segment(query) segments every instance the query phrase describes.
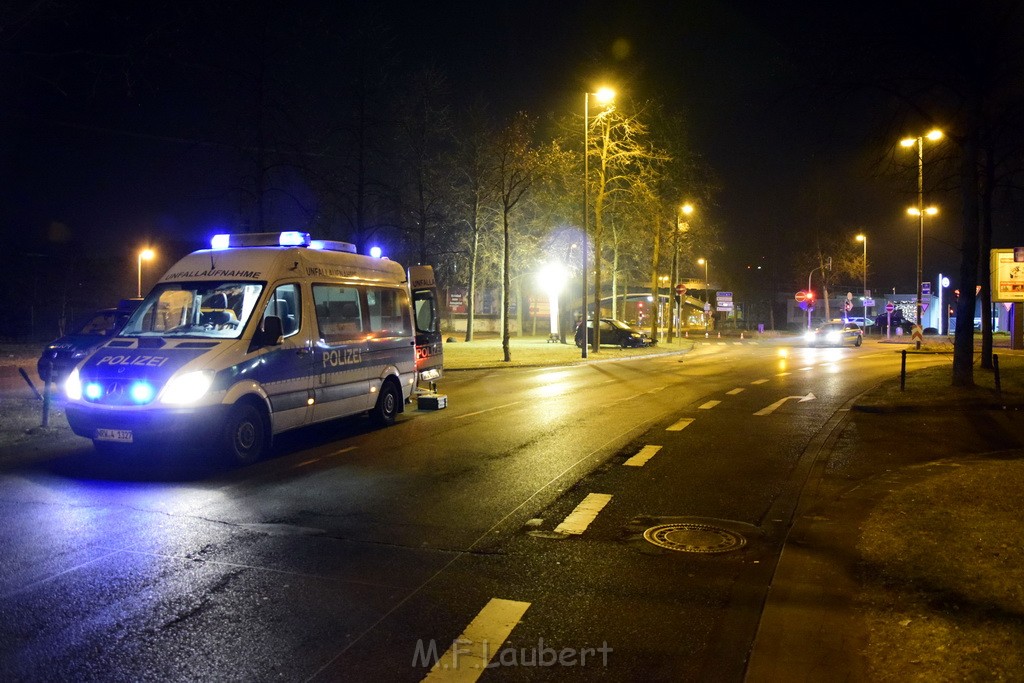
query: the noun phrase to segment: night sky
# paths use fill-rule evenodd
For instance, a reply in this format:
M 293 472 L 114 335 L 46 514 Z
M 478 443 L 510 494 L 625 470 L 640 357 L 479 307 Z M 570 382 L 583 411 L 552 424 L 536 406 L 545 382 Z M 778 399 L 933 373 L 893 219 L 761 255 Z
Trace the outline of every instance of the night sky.
M 822 78 L 837 64 L 856 64 L 865 54 L 828 52 L 834 46 L 871 44 L 856 34 L 884 21 L 894 5 L 814 8 L 804 3 L 718 2 L 549 2 L 513 3 L 299 2 L 284 5 L 327 30 L 336 21 L 339 45 L 367 12 L 386 29 L 379 39 L 392 41 L 403 67 L 432 63 L 448 76 L 453 94 L 466 101 L 481 97 L 502 113 L 523 110 L 544 120 L 578 112 L 584 90 L 607 78 L 637 98 L 656 98 L 687 117 L 693 146 L 716 173 L 722 189 L 705 215 L 723 231 L 723 257 L 733 269 L 771 259 L 783 263 L 817 231 L 867 232 L 874 289 L 913 291 L 916 261 L 916 224 L 903 213 L 915 201 L 916 173 L 912 155 L 895 145 L 901 136 L 925 125 L 929 112 L 900 114 L 890 99 L 858 90 L 821 88 Z M 148 13 L 131 3 L 80 3 L 68 17 L 57 12 L 22 26 L 7 20 L 1 33 L 0 86 L 9 92 L 2 116 L 0 211 L 7 244 L 14 235 L 41 235 L 58 222 L 78 241 L 131 251 L 144 241 L 200 240 L 231 223 L 232 206 L 211 191 L 231 169 L 217 161 L 216 145 L 196 143 L 190 132 L 208 130 L 206 117 L 217 110 L 208 88 L 199 88 L 161 60 L 170 50 L 176 60 L 189 55 L 198 63 L 233 47 L 253 8 L 272 3 L 211 3 L 216 22 L 175 35 L 173 3 L 153 2 Z M 959 220 L 955 204 L 928 226 L 926 272 L 958 268 Z M 330 62 L 311 61 L 305 73 L 311 104 L 334 86 Z M 112 73 L 103 53 L 116 53 L 127 44 L 133 48 L 132 72 Z M 134 31 L 139 25 L 163 27 L 150 56 Z M 283 42 L 297 59 L 312 59 L 298 39 Z M 930 4 L 900 3 L 904 20 Z M 1009 239 L 1010 227 L 1000 224 L 995 231 Z M 33 3 L 16 3 L 4 18 Z M 63 52 L 82 50 L 78 61 Z

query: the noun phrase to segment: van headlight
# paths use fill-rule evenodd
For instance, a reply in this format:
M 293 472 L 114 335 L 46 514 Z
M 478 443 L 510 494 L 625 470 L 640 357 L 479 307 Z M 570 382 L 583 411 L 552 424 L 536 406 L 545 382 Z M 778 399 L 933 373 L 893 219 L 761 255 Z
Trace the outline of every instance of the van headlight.
M 82 384 L 78 368 L 76 367 L 69 375 L 64 384 L 64 390 L 66 399 L 76 401 L 81 400 L 82 396 Z
M 214 372 L 207 370 L 190 372 L 173 378 L 167 382 L 161 396 L 161 402 L 167 404 L 182 405 L 196 402 L 207 392 L 213 381 Z

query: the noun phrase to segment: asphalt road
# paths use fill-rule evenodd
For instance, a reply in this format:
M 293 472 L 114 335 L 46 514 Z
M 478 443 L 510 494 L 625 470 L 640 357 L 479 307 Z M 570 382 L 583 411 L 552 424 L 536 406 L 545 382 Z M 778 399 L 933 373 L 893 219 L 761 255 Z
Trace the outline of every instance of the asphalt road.
M 431 671 L 438 680 L 645 679 L 741 681 L 770 579 L 810 465 L 834 442 L 852 397 L 899 371 L 899 354 L 881 347 L 818 349 L 748 342 L 703 344 L 687 354 L 568 367 L 450 373 L 442 385 L 450 406 L 439 412 L 408 410 L 392 428 L 374 431 L 360 417 L 306 430 L 281 438 L 273 458 L 248 468 L 225 471 L 175 453 L 142 453 L 102 462 L 85 441 L 58 457 L 0 476 L 0 675 L 5 680 L 422 680 Z M 672 550 L 644 539 L 657 528 Z

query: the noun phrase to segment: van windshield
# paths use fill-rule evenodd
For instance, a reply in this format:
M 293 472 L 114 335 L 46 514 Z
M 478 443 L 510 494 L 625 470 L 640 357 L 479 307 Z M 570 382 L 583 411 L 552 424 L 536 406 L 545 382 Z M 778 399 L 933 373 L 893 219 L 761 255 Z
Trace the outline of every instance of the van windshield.
M 152 290 L 126 324 L 119 336 L 125 337 L 140 337 L 159 336 L 164 337 L 239 338 L 255 307 L 266 283 L 211 281 L 207 282 L 180 282 L 159 284 Z

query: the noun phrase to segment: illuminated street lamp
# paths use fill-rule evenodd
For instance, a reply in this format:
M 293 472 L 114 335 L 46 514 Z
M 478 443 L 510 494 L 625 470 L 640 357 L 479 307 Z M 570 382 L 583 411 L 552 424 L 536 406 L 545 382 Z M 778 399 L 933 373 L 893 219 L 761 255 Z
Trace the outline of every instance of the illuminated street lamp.
M 705 329 L 707 332 L 709 325 L 709 313 L 710 309 L 709 292 L 709 279 L 708 272 L 709 264 L 707 259 L 703 258 L 699 258 L 697 262 L 699 265 L 703 265 L 705 269 L 705 281 L 704 304 L 704 317 Z
M 674 252 L 673 256 L 670 289 L 669 293 L 672 297 L 674 289 L 678 284 L 678 261 L 680 234 L 686 232 L 689 227 L 686 219 L 693 213 L 694 208 L 691 204 L 687 203 L 681 206 L 674 238 Z M 676 303 L 671 309 L 667 337 L 667 342 L 672 344 L 673 338 L 673 324 L 675 320 L 679 319 L 680 304 Z
M 154 259 L 155 253 L 151 248 L 147 248 L 140 251 L 138 255 L 138 267 L 137 271 L 138 275 L 137 280 L 137 298 L 141 298 L 142 261 Z
M 867 298 L 866 278 L 867 266 L 867 238 L 865 234 L 857 234 L 855 240 L 863 243 L 863 272 L 862 291 L 863 313 L 863 325 L 867 327 Z
M 584 334 L 584 342 L 582 346 L 582 358 L 586 359 L 588 355 L 588 345 L 586 341 L 587 317 L 587 242 L 589 230 L 589 103 L 591 95 L 595 96 L 599 104 L 605 105 L 613 100 L 615 95 L 614 90 L 603 86 L 595 93 L 585 92 L 584 121 L 584 160 L 585 164 L 584 181 L 584 229 L 582 239 L 582 257 L 583 261 L 582 276 L 582 323 Z M 596 319 L 599 317 L 599 311 L 595 309 L 595 331 L 594 336 L 596 349 L 599 333 Z M 596 258 L 600 258 L 600 254 L 596 254 Z
M 558 308 L 558 299 L 566 280 L 566 270 L 560 263 L 548 263 L 538 274 L 538 281 L 541 287 L 548 293 L 550 314 L 550 331 L 549 342 L 555 342 L 559 341 Z
M 918 252 L 917 259 L 917 272 L 916 321 L 917 325 L 922 325 L 922 285 L 924 218 L 925 213 L 934 213 L 926 210 L 924 206 L 923 191 L 923 140 L 926 138 L 932 141 L 937 141 L 943 137 L 942 131 L 934 129 L 923 136 L 912 137 L 901 140 L 900 145 L 908 148 L 916 145 L 918 156 L 918 202 L 915 215 L 919 218 Z

